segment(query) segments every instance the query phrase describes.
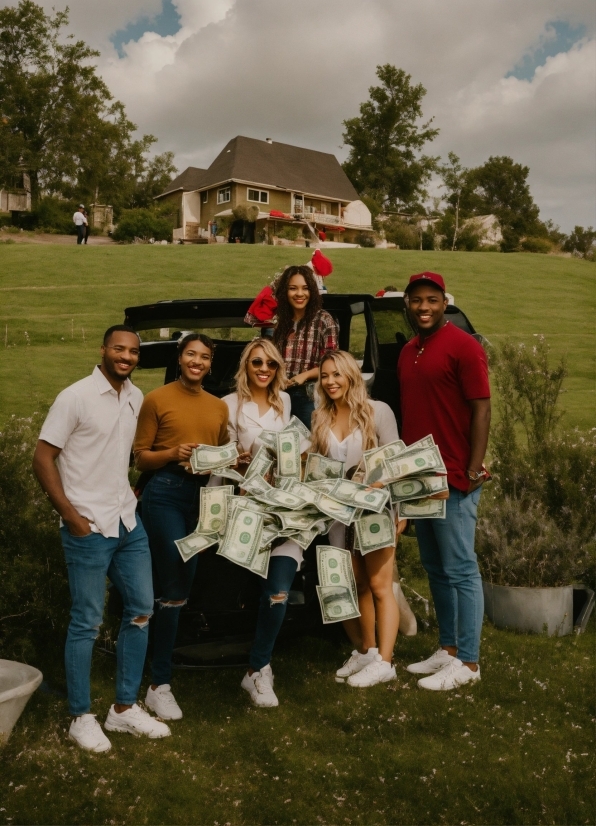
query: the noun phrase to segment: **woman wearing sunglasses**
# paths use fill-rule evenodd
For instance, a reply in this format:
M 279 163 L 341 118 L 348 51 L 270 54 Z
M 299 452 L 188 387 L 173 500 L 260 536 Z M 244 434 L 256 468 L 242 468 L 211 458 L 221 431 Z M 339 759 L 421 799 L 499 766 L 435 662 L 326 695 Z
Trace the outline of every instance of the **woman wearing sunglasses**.
M 398 439 L 398 430 L 394 414 L 387 404 L 369 399 L 359 367 L 353 357 L 347 352 L 337 350 L 325 354 L 321 362 L 319 383 L 317 387 L 318 405 L 313 415 L 312 451 L 344 462 L 347 476 L 360 463 L 363 451 L 382 446 Z M 329 531 L 330 545 L 347 548 L 351 551 L 361 617 L 343 622 L 344 627 L 355 649 L 350 657 L 336 673 L 338 683 L 346 680 L 350 686 L 366 687 L 396 679 L 392 658 L 399 625 L 399 611 L 393 592 L 393 569 L 395 549 L 393 545 L 363 555 L 353 548 L 353 531 L 336 521 Z M 398 524 L 398 534 L 406 527 L 406 519 Z
M 258 438 L 263 430 L 281 431 L 290 421 L 290 398 L 282 389 L 286 382 L 285 365 L 279 352 L 269 340 L 262 337 L 249 343 L 243 352 L 236 376 L 236 392 L 224 397 L 229 411 L 228 431 L 230 440 L 238 441 L 240 467 L 249 463 L 261 444 Z M 254 705 L 262 707 L 278 706 L 278 700 L 273 689 L 273 676 L 270 661 L 274 645 L 285 616 L 289 592 L 296 572 L 302 561 L 302 550 L 294 541 L 286 540 L 272 550 L 267 578 L 263 583 L 255 637 L 249 657 L 249 668 L 240 685 L 249 693 Z
M 338 327 L 331 315 L 322 309 L 322 300 L 311 268 L 307 265 L 286 267 L 275 287 L 278 320 L 272 340 L 283 356 L 288 376 L 288 390 L 291 400 L 291 411 L 310 429 L 314 407 L 313 394 L 314 384 L 318 377 L 320 359 L 325 351 L 338 349 Z

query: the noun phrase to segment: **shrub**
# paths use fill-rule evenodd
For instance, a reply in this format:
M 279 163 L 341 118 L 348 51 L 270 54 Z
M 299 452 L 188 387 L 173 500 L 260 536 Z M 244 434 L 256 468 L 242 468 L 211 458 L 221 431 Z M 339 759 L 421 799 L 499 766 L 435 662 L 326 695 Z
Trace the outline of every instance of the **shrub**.
M 362 233 L 355 237 L 355 241 L 361 248 L 375 248 L 375 238 L 370 234 Z
M 69 616 L 70 600 L 66 571 L 58 527 L 58 518 L 39 486 L 31 468 L 32 454 L 42 422 L 40 413 L 29 419 L 11 419 L 0 434 L 0 648 L 2 656 L 42 666 L 45 671 L 62 670 L 62 649 Z
M 481 500 L 477 536 L 477 549 L 481 570 L 485 578 L 498 584 L 555 586 L 579 581 L 594 587 L 596 583 L 596 428 L 587 434 L 559 432 L 558 427 L 561 414 L 557 406 L 566 372 L 564 360 L 553 368 L 549 363 L 548 344 L 540 335 L 532 348 L 506 343 L 491 358 L 494 379 L 499 393 L 499 420 L 493 429 L 491 447 L 494 482 Z
M 420 249 L 420 237 L 416 227 L 396 217 L 392 217 L 383 224 L 387 241 L 394 243 L 401 249 L 408 250 Z
M 123 210 L 119 222 L 113 234 L 114 240 L 132 243 L 136 238 L 146 241 L 152 238 L 156 240 L 172 240 L 172 222 L 158 212 L 150 209 L 138 208 L 140 209 Z
M 530 236 L 521 241 L 521 247 L 524 252 L 547 254 L 552 251 L 552 244 L 548 238 L 540 237 L 534 237 Z
M 296 241 L 302 233 L 300 227 L 289 225 L 285 225 L 277 234 L 278 238 L 284 239 L 292 241 Z

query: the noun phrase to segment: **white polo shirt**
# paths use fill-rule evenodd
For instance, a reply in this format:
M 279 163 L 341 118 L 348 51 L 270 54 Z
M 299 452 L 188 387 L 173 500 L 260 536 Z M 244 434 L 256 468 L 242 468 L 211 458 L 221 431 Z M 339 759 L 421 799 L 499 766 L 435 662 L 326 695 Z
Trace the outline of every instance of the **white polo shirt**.
M 74 213 L 73 217 L 73 221 L 76 226 L 79 226 L 84 224 L 88 224 L 88 222 L 84 215 L 79 211 L 78 211 Z
M 97 366 L 92 374 L 63 390 L 56 398 L 43 425 L 39 438 L 60 449 L 57 466 L 66 496 L 79 513 L 93 522 L 92 528 L 107 537 L 119 537 L 119 519 L 130 532 L 136 525 L 135 511 L 137 502 L 128 480 L 129 460 L 143 395 L 127 378 L 119 395 Z

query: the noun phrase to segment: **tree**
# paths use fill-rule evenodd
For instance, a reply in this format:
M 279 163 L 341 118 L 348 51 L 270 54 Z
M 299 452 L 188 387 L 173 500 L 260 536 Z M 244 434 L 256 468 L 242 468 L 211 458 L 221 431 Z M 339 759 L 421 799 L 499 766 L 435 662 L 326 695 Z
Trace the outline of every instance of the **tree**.
M 568 252 L 572 252 L 582 258 L 590 259 L 594 259 L 595 255 L 594 243 L 596 240 L 596 232 L 591 226 L 586 229 L 580 226 L 575 226 L 573 231 L 565 241 L 563 245 L 563 249 Z
M 421 102 L 427 91 L 421 84 L 411 85 L 411 75 L 389 64 L 377 67 L 376 73 L 382 85 L 369 88 L 370 99 L 360 105 L 360 116 L 345 120 L 343 138 L 345 144 L 351 147 L 349 156 L 343 165 L 344 170 L 361 196 L 367 196 L 382 207 L 407 207 L 426 196 L 424 186 L 436 166 L 437 159 L 419 153 L 424 145 L 435 138 L 439 130 L 430 128 L 433 119 L 419 125 L 422 114 Z
M 454 226 L 452 244 L 451 248 L 453 252 L 456 248 L 459 229 L 460 205 L 462 193 L 467 185 L 468 181 L 469 170 L 462 166 L 460 162 L 460 158 L 453 152 L 448 152 L 449 163 L 440 167 L 439 173 L 443 181 L 442 185 L 447 191 L 447 200 L 454 211 Z
M 133 205 L 138 183 L 147 172 L 146 154 L 157 139 L 150 135 L 134 140 L 136 125 L 127 118 L 123 104 L 115 101 L 91 61 L 100 54 L 62 30 L 68 25 L 68 10 L 46 15 L 42 7 L 31 0 L 20 0 L 17 6 L 0 9 L 0 178 L 8 182 L 20 168 L 30 175 L 33 206 L 43 193 L 110 202 L 117 208 Z M 162 167 L 173 166 L 169 155 Z
M 529 167 L 515 163 L 509 156 L 491 157 L 483 166 L 470 170 L 467 176 L 467 185 L 461 193 L 461 207 L 476 215 L 493 214 L 499 219 L 503 236 L 502 251 L 512 251 L 518 249 L 522 237 L 526 235 L 540 235 L 539 210 L 534 201 L 527 182 Z

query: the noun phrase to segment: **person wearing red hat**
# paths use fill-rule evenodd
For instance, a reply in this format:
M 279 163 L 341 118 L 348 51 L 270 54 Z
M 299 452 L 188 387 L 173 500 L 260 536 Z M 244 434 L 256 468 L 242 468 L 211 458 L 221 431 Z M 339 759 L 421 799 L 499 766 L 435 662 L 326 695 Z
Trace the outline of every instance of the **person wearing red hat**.
M 489 476 L 483 464 L 490 426 L 490 392 L 486 354 L 480 344 L 470 335 L 449 322 L 445 315 L 447 304 L 444 278 L 436 273 L 424 272 L 411 277 L 405 291 L 409 313 L 418 329 L 418 335 L 403 347 L 398 361 L 398 375 L 401 387 L 402 437 L 408 445 L 431 433 L 440 450 L 447 469 L 449 488 L 445 519 L 414 520 L 422 564 L 428 575 L 439 626 L 439 649 L 425 661 L 408 665 L 408 672 L 424 676 L 418 682 L 420 687 L 432 690 L 447 690 L 480 680 L 479 648 L 484 606 L 482 586 L 474 545 L 477 509 L 482 484 Z

